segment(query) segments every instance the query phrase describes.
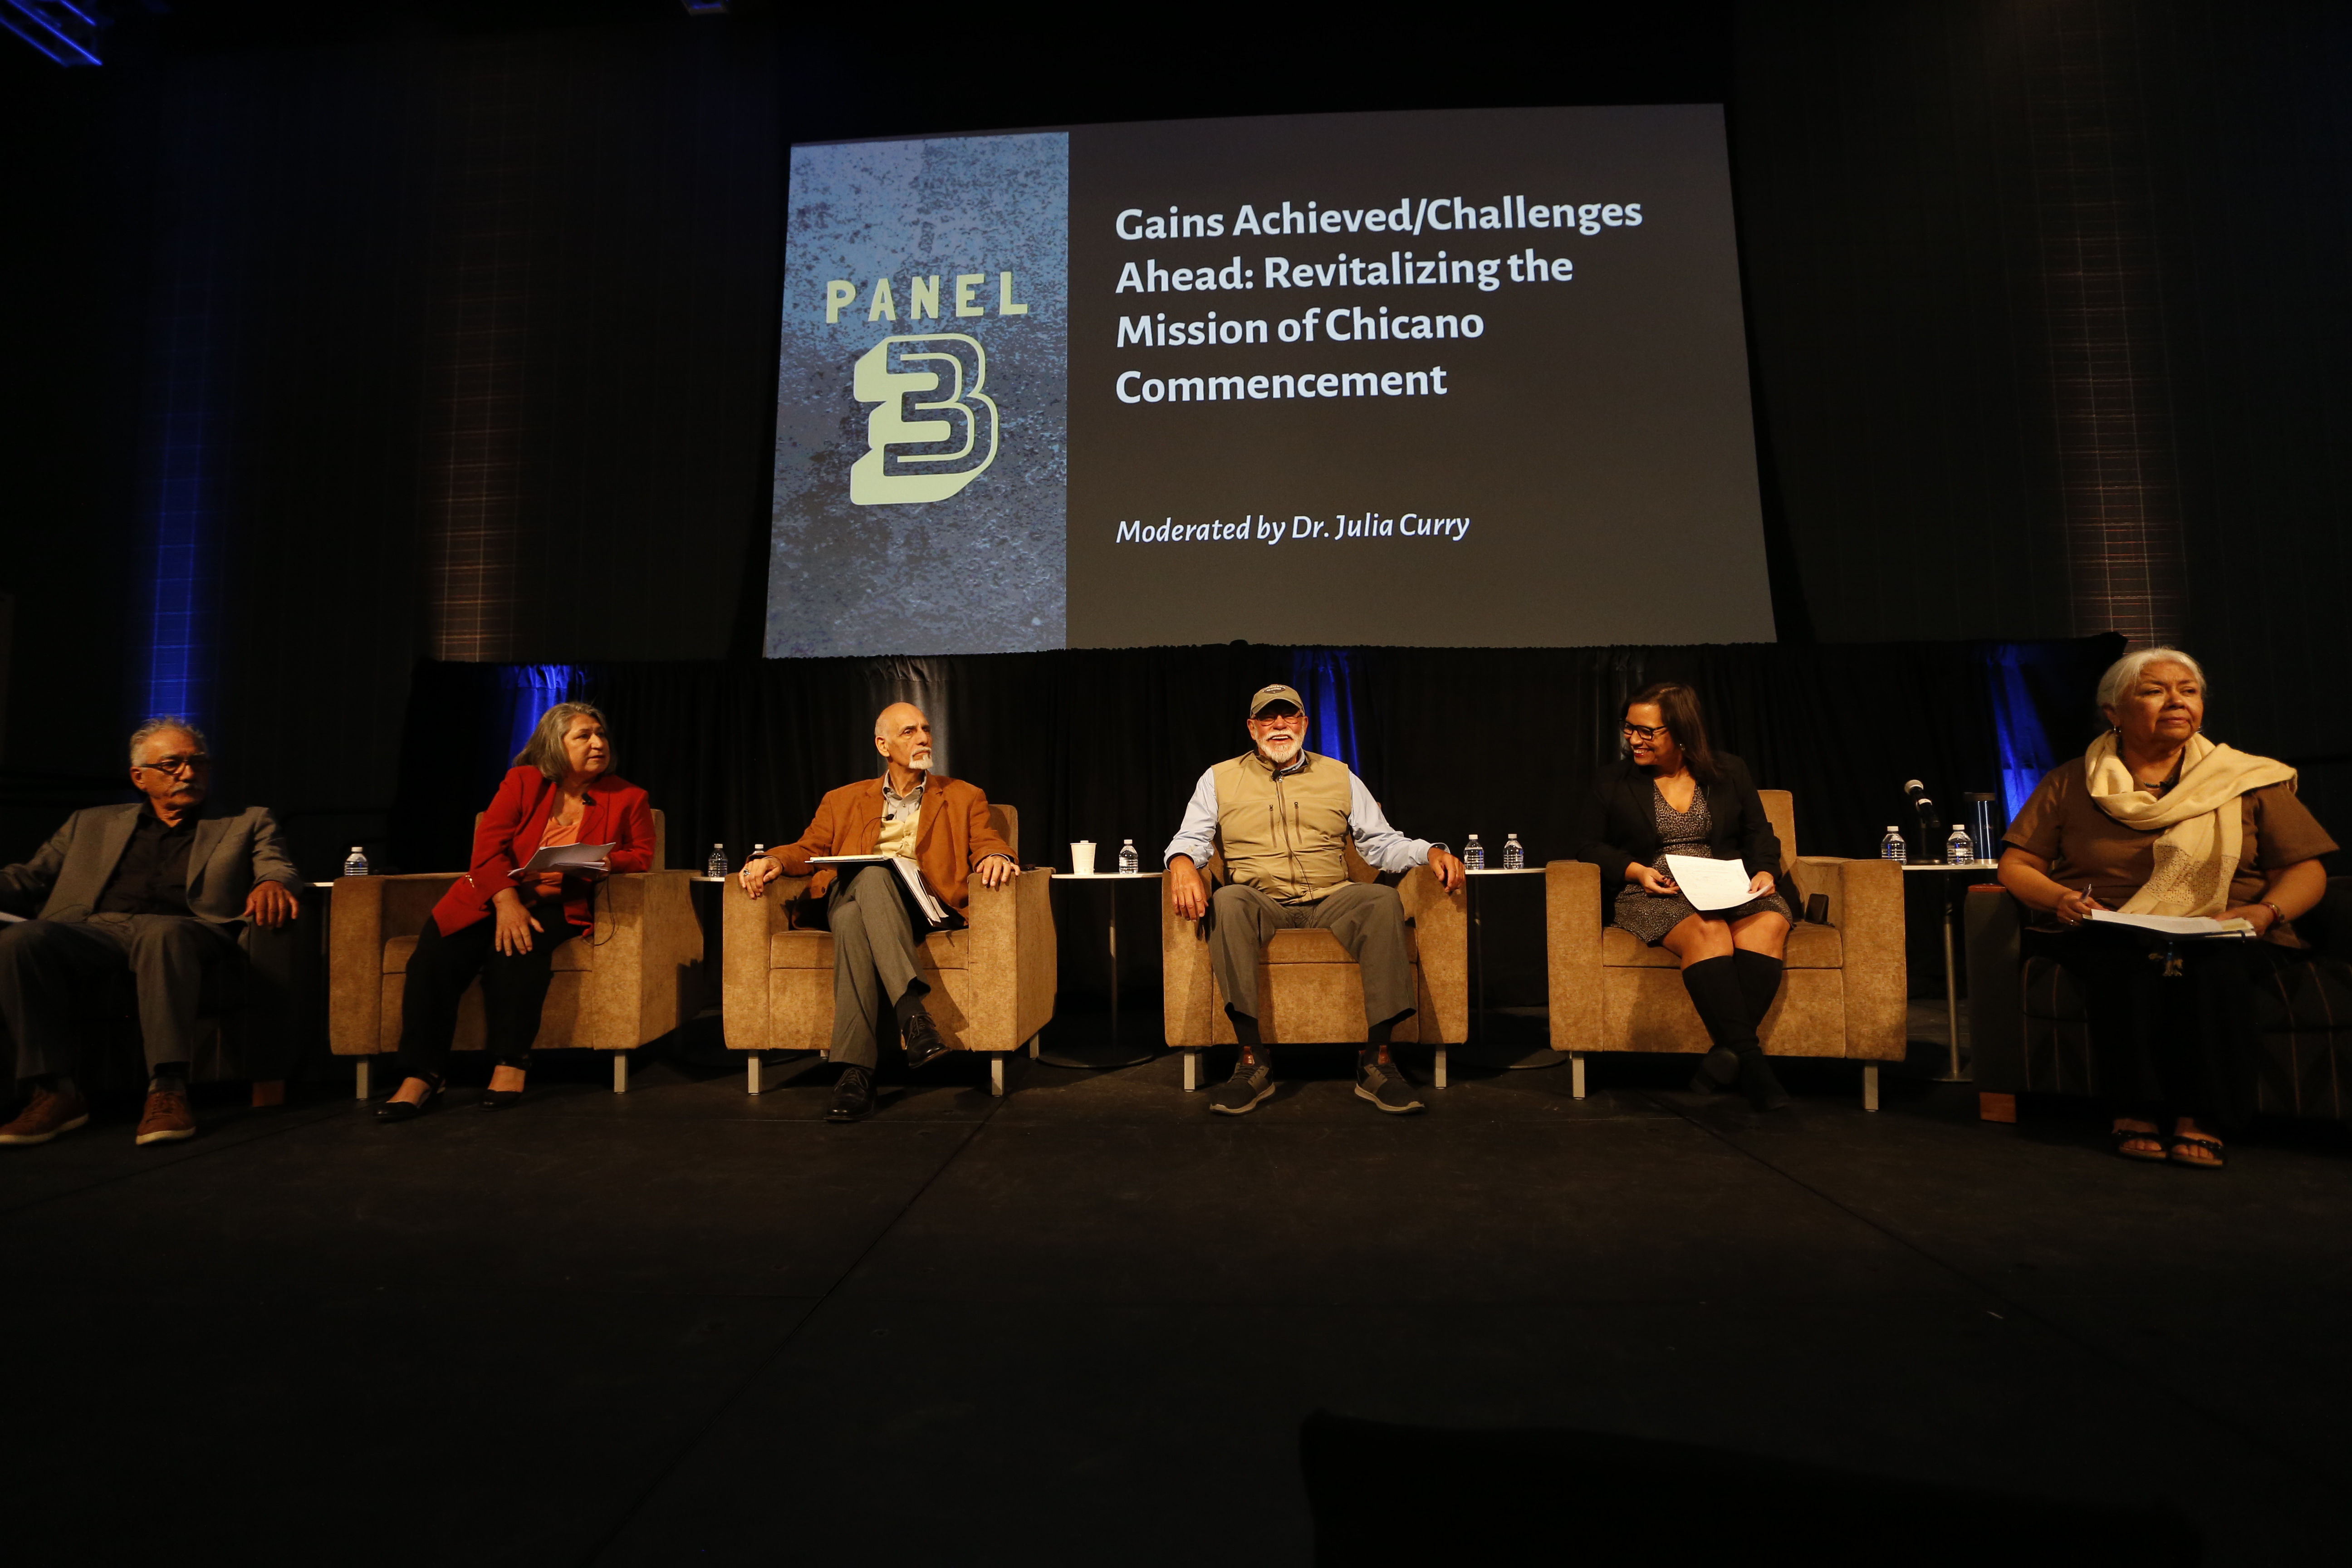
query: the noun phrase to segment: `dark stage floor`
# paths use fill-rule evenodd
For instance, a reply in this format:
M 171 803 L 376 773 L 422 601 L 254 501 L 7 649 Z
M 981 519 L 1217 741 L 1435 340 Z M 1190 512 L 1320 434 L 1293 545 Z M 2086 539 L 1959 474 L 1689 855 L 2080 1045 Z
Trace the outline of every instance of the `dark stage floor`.
M 853 1129 L 824 1126 L 816 1081 L 748 1099 L 741 1078 L 648 1062 L 617 1098 L 585 1067 L 505 1116 L 458 1106 L 398 1129 L 328 1093 L 274 1116 L 216 1107 L 192 1144 L 138 1151 L 123 1112 L 53 1145 L 0 1158 L 0 1224 L 16 1421 L 6 1537 L 14 1562 L 124 1559 L 136 1547 L 200 1547 L 254 1562 L 1289 1563 L 1311 1555 L 1297 1429 L 1311 1410 L 1458 1427 L 1549 1426 L 1685 1440 L 1884 1475 L 2089 1500 L 2170 1499 L 2202 1525 L 2216 1564 L 2342 1562 L 2352 1399 L 2352 1142 L 2340 1128 L 2268 1125 L 2218 1174 L 2128 1165 L 2109 1156 L 2087 1111 L 2056 1106 L 2011 1129 L 1978 1124 L 1968 1089 L 1890 1080 L 1883 1114 L 1859 1110 L 1851 1068 L 1796 1072 L 1799 1110 L 1773 1120 L 1675 1092 L 1656 1064 L 1605 1062 L 1580 1104 L 1564 1070 L 1458 1077 L 1426 1117 L 1392 1121 L 1354 1099 L 1337 1058 L 1241 1121 L 1210 1118 L 1171 1059 L 1098 1077 L 1019 1064 L 1001 1102 L 962 1062 Z M 1404 1458 L 1364 1478 L 1363 1507 L 1479 1513 L 1478 1487 L 1429 1488 Z M 1572 1562 L 1580 1513 L 1610 1503 L 1561 1497 L 1558 1557 Z M 1832 1524 L 1835 1499 L 1790 1507 Z

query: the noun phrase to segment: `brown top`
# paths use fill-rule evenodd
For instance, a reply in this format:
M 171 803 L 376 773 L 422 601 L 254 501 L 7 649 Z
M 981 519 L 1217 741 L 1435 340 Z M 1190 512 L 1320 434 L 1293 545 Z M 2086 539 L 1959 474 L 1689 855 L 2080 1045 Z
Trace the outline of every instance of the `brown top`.
M 2004 836 L 2004 842 L 2049 861 L 2052 879 L 2074 889 L 2088 883 L 2095 897 L 2110 908 L 2118 908 L 2144 885 L 2153 872 L 2153 846 L 2158 833 L 2125 826 L 2098 807 L 2088 791 L 2085 760 L 2078 756 L 2047 773 Z M 2241 858 L 2228 897 L 2231 906 L 2258 900 L 2267 874 L 2338 848 L 2297 797 L 2292 782 L 2254 789 L 2239 797 L 2244 831 Z

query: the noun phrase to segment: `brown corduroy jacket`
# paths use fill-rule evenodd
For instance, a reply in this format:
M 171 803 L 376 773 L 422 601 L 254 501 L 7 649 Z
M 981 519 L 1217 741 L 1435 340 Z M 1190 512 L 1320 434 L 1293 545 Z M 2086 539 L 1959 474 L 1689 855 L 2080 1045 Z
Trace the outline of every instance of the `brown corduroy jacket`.
M 985 792 L 969 783 L 935 773 L 928 777 L 919 815 L 914 858 L 934 896 L 961 917 L 969 913 L 969 876 L 980 860 L 995 854 L 1013 858 L 1013 849 L 991 826 Z M 811 856 L 872 854 L 877 851 L 883 810 L 883 781 L 878 777 L 832 790 L 824 796 L 809 826 L 796 842 L 769 850 L 787 876 L 808 875 Z M 835 867 L 819 867 L 805 894 L 812 900 L 824 898 L 835 881 Z

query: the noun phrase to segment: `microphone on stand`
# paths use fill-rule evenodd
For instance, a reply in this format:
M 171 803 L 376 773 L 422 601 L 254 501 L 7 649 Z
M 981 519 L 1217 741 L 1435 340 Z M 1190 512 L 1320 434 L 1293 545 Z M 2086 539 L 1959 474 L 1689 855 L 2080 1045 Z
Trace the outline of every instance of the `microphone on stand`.
M 1919 858 L 1925 860 L 1943 858 L 1948 829 L 1921 781 L 1915 778 L 1905 782 L 1904 792 L 1916 809 L 1926 837 Z

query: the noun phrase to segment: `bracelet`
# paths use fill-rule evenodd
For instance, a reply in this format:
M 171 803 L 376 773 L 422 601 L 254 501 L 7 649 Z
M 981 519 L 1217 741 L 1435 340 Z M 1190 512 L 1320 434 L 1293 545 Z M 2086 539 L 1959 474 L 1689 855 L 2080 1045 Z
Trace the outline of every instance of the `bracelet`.
M 2270 910 L 2274 917 L 2274 926 L 2292 923 L 2277 904 L 2267 900 L 2262 900 L 2260 906 Z

